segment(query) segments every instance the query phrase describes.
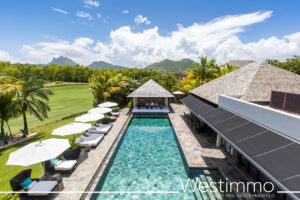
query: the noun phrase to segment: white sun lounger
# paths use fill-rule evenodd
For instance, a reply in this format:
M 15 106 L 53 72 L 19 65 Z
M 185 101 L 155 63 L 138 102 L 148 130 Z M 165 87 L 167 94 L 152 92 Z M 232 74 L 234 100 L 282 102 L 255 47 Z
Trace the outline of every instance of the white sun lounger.
M 104 135 L 102 134 L 90 134 L 88 137 L 84 135 L 80 136 L 79 142 L 79 146 L 83 147 L 87 146 L 94 147 L 98 145 L 104 137 Z
M 88 130 L 89 133 L 96 134 L 107 134 L 112 127 L 112 124 L 95 124 L 95 126 L 94 126 Z
M 77 160 L 60 160 L 62 161 L 58 161 L 55 165 L 54 167 L 56 171 L 70 171 L 76 166 L 77 162 Z
M 120 112 L 111 112 L 112 116 L 119 116 L 120 114 Z

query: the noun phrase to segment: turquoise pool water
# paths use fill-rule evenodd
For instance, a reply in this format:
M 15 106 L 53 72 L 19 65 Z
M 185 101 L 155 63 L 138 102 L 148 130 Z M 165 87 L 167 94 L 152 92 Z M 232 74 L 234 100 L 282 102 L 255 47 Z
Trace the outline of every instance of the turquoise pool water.
M 133 118 L 129 125 L 118 149 L 105 176 L 100 181 L 95 191 L 132 191 L 147 192 L 152 191 L 156 192 L 161 191 L 182 191 L 180 179 L 187 180 L 188 176 L 176 140 L 172 127 L 168 118 Z M 167 199 L 195 199 L 194 195 L 190 190 L 189 192 L 176 194 L 144 194 L 132 193 L 96 194 L 92 196 L 92 199 Z

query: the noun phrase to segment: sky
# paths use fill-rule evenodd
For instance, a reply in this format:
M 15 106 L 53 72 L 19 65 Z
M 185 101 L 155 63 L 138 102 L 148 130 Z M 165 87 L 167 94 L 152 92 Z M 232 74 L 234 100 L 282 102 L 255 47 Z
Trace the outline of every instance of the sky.
M 65 56 L 82 65 L 88 65 L 95 61 L 104 61 L 123 66 L 132 67 L 144 67 L 150 64 L 166 59 L 179 60 L 183 58 L 189 58 L 197 61 L 202 54 L 210 59 L 216 59 L 217 63 L 222 64 L 232 59 L 251 59 L 257 61 L 263 61 L 267 59 L 276 59 L 283 60 L 294 55 L 300 55 L 300 0 L 294 0 L 162 0 L 45 0 L 0 0 L 0 60 L 5 61 L 38 64 L 44 64 L 50 62 L 53 57 Z

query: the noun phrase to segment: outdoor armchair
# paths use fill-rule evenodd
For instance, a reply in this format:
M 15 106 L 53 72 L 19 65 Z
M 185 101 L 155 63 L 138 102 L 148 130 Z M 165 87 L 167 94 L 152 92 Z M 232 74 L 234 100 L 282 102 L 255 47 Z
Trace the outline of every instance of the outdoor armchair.
M 51 191 L 56 190 L 58 185 L 58 181 L 40 181 L 40 179 L 31 179 L 32 181 L 30 185 L 26 188 L 24 188 L 24 189 L 25 193 L 20 193 L 20 195 L 19 195 L 21 199 L 48 199 Z M 21 185 L 27 178 L 30 178 L 32 169 L 27 169 L 22 171 L 10 180 L 10 184 L 13 191 L 19 191 L 23 189 Z M 39 193 L 40 190 L 43 193 Z
M 63 154 L 64 159 L 69 160 L 78 160 L 81 152 L 81 150 L 79 146 L 77 148 L 73 149 L 66 150 Z

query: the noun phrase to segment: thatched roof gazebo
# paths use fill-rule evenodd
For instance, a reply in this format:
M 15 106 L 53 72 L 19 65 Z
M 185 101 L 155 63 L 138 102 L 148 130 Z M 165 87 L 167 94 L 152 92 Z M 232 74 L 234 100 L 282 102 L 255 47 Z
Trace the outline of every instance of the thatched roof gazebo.
M 156 82 L 151 79 L 145 83 L 138 88 L 130 94 L 128 96 L 129 98 L 133 98 L 133 113 L 167 113 L 169 112 L 168 105 L 168 99 L 170 98 L 174 98 L 174 95 L 162 86 Z

